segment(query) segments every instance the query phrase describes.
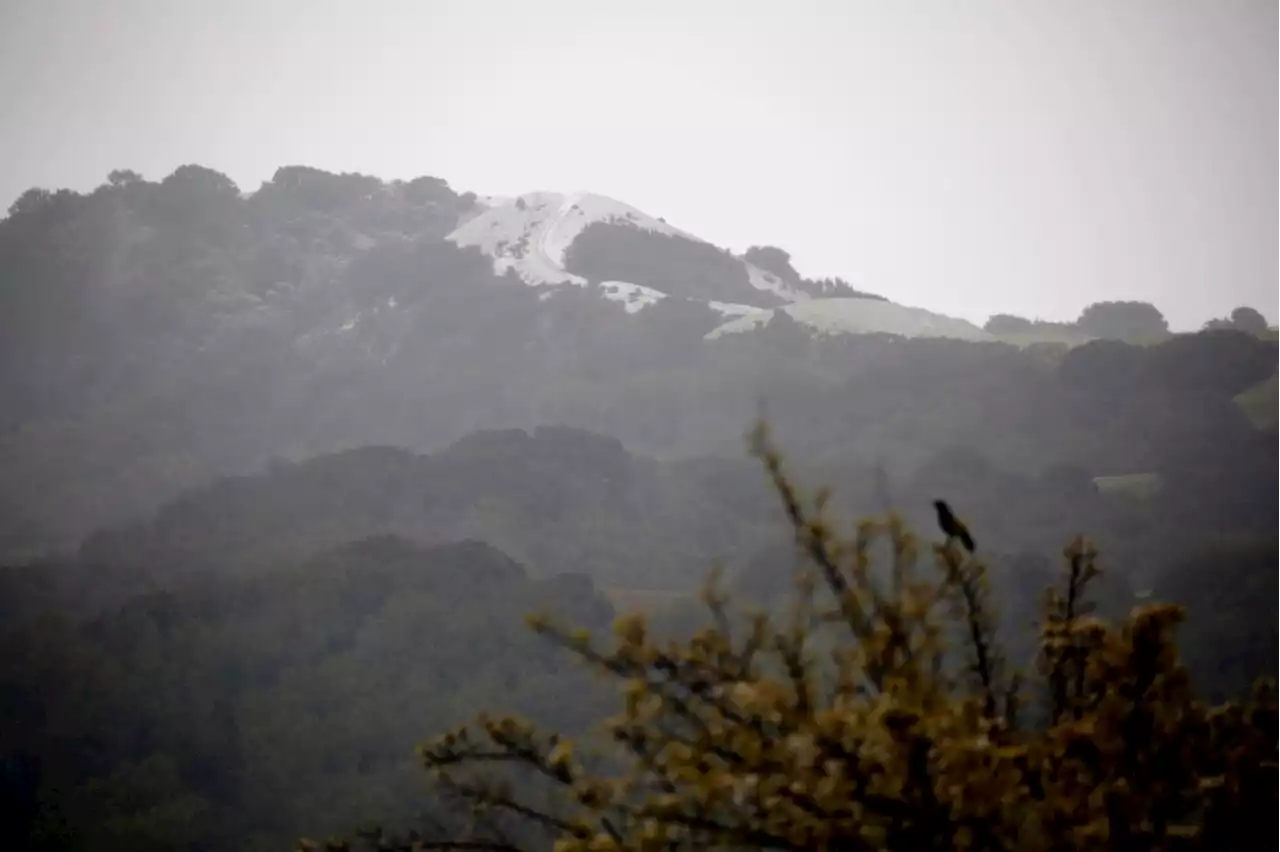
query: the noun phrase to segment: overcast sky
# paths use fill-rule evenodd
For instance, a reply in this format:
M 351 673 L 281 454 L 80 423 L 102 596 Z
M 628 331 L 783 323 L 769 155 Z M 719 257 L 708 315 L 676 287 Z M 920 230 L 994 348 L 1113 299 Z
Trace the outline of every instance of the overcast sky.
M 207 164 L 253 190 L 280 165 L 299 164 L 399 178 L 438 175 L 460 190 L 509 195 L 537 189 L 594 191 L 620 198 L 722 246 L 776 245 L 787 249 L 804 275 L 837 275 L 901 302 L 981 321 L 993 311 L 1068 320 L 1091 300 L 1136 299 L 1154 301 L 1177 328 L 1189 328 L 1245 302 L 1277 320 L 1277 5 L 1275 0 L 814 1 L 491 0 L 234 0 L 4 0 L 0 7 L 0 188 L 4 206 L 31 185 L 92 189 L 114 168 L 129 167 L 157 180 L 185 162 Z

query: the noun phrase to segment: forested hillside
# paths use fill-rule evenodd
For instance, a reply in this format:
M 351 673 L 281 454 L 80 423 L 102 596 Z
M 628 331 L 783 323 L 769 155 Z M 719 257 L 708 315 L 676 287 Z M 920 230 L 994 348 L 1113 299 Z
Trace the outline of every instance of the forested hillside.
M 1246 431 L 1229 399 L 1275 374 L 1275 345 L 1236 328 L 1173 339 L 1149 352 L 1102 341 L 1073 350 L 860 334 L 820 334 L 780 313 L 761 331 L 705 339 L 725 319 L 704 303 L 672 295 L 634 312 L 592 285 L 536 288 L 495 272 L 491 257 L 445 239 L 478 203 L 435 177 L 396 182 L 289 166 L 248 196 L 218 172 L 187 165 L 157 183 L 122 170 L 91 194 L 31 190 L 0 221 L 0 466 L 0 553 L 14 558 L 72 545 L 94 529 L 139 519 L 173 496 L 222 476 L 253 474 L 273 462 L 377 444 L 421 452 L 438 451 L 474 431 L 564 424 L 616 437 L 630 450 L 665 458 L 740 454 L 740 433 L 765 400 L 786 443 L 807 460 L 885 464 L 895 477 L 910 476 L 931 454 L 964 446 L 1027 476 L 1058 465 L 1079 465 L 1091 476 L 1139 473 L 1169 461 L 1151 453 L 1236 453 Z M 629 274 L 648 282 L 679 281 L 689 257 L 732 266 L 730 255 L 673 237 L 634 236 L 646 249 L 610 255 L 588 226 L 580 247 L 594 280 Z M 856 293 L 845 283 L 802 280 L 780 249 L 747 252 L 798 290 L 843 298 Z M 1128 332 L 1130 308 L 1086 309 L 1091 334 Z M 1136 314 L 1164 328 L 1153 308 Z
M 164 507 L 149 524 L 95 535 L 71 559 L 4 568 L 0 582 L 5 609 L 0 674 L 4 695 L 3 752 L 10 841 L 36 849 L 281 849 L 299 834 L 349 834 L 370 818 L 392 827 L 444 823 L 453 809 L 424 792 L 413 745 L 491 706 L 574 736 L 603 714 L 608 695 L 589 674 L 522 626 L 525 615 L 540 610 L 574 625 L 603 631 L 615 610 L 604 596 L 662 587 L 665 595 L 644 597 L 662 632 L 683 636 L 705 622 L 692 592 L 716 557 L 729 556 L 728 588 L 744 600 L 776 609 L 787 601 L 795 558 L 760 471 L 716 461 L 667 469 L 586 432 L 546 431 L 478 434 L 436 457 L 385 449 L 352 451 L 201 489 Z M 972 455 L 944 459 L 890 500 L 910 505 L 933 493 L 959 494 L 989 573 L 994 608 L 1011 661 L 1024 666 L 1035 656 L 1030 629 L 1042 589 L 1057 576 L 1056 550 L 1076 526 L 1098 531 L 1106 573 L 1096 587 L 1100 615 L 1117 616 L 1151 595 L 1192 605 L 1186 659 L 1199 686 L 1213 696 L 1239 695 L 1255 674 L 1276 666 L 1277 542 L 1265 519 L 1237 513 L 1190 515 L 1200 501 L 1163 490 L 1144 499 L 1100 492 L 1065 469 L 1040 480 L 1000 473 Z M 875 471 L 867 471 L 863 493 L 850 487 L 841 504 L 876 500 Z M 527 569 L 487 542 L 501 542 L 537 560 Z
M 347 831 L 376 814 L 407 821 L 422 809 L 412 748 L 423 732 L 463 721 L 482 701 L 499 694 L 546 723 L 578 725 L 594 710 L 587 678 L 522 628 L 525 612 L 545 606 L 597 627 L 606 625 L 612 611 L 583 576 L 536 580 L 499 551 L 478 542 L 424 549 L 392 536 L 361 538 L 254 577 L 209 576 L 186 586 L 139 593 L 117 608 L 79 623 L 48 613 L 25 630 L 4 629 L 3 665 L 4 846 L 10 849 L 284 849 L 305 825 Z
M 157 183 L 122 170 L 92 193 L 30 191 L 0 220 L 0 722 L 1 848 L 99 851 L 284 849 L 300 834 L 350 834 L 366 818 L 404 827 L 451 810 L 421 786 L 413 744 L 495 705 L 572 734 L 598 719 L 608 695 L 559 650 L 523 629 L 525 614 L 545 609 L 574 624 L 604 630 L 620 603 L 644 602 L 662 632 L 686 637 L 705 621 L 694 594 L 713 563 L 739 598 L 780 612 L 793 585 L 794 533 L 768 478 L 744 451 L 743 432 L 763 410 L 801 486 L 833 488 L 829 507 L 839 524 L 895 512 L 929 542 L 935 498 L 945 497 L 972 527 L 1012 655 L 1026 662 L 1037 650 L 1029 627 L 1065 543 L 1084 533 L 1099 547 L 1098 612 L 1118 618 L 1149 597 L 1192 604 L 1183 657 L 1205 695 L 1234 695 L 1276 664 L 1276 340 L 1246 311 L 1192 334 L 1171 334 L 1156 307 L 1137 302 L 1082 306 L 1080 321 L 1052 327 L 1006 315 L 987 324 L 992 340 L 821 332 L 779 310 L 757 331 L 716 335 L 735 299 L 763 309 L 779 302 L 752 282 L 762 269 L 811 312 L 827 298 L 893 305 L 842 280 L 802 278 L 783 249 L 761 246 L 738 257 L 708 244 L 620 223 L 586 225 L 564 255 L 584 284 L 532 286 L 483 251 L 448 239 L 482 202 L 434 177 L 401 182 L 287 166 L 251 195 L 212 170 L 187 165 Z M 662 290 L 663 297 L 622 303 L 608 282 Z

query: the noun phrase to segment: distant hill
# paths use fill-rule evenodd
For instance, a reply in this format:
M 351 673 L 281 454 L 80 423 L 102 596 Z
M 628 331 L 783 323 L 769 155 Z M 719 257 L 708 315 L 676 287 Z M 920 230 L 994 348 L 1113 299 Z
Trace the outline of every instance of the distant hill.
M 1258 429 L 1276 431 L 1278 420 L 1278 408 L 1280 408 L 1280 388 L 1277 377 L 1274 375 L 1236 396 L 1235 400 L 1246 413 Z
M 470 539 L 485 541 L 518 559 L 535 576 L 579 573 L 606 584 L 679 589 L 714 560 L 748 552 L 779 531 L 765 482 L 748 460 L 675 466 L 631 455 L 615 440 L 569 428 L 541 427 L 530 433 L 518 430 L 477 432 L 437 454 L 420 455 L 392 448 L 368 447 L 319 457 L 299 463 L 277 463 L 261 475 L 226 478 L 188 492 L 165 505 L 148 521 L 93 534 L 81 544 L 74 561 L 88 573 L 126 565 L 130 572 L 111 584 L 119 598 L 145 588 L 170 588 L 211 576 L 253 576 L 364 537 L 394 535 L 429 546 Z M 736 498 L 725 506 L 721 479 L 736 483 Z
M 985 328 L 892 301 L 839 278 L 804 278 L 783 249 L 764 244 L 736 255 L 619 201 L 585 193 L 482 199 L 431 176 L 400 182 L 289 165 L 251 193 L 210 169 L 188 164 L 156 182 L 121 169 L 90 194 L 32 189 L 0 224 L 0 848 L 249 851 L 286 848 L 299 835 L 347 834 L 367 818 L 450 820 L 451 804 L 424 797 L 413 745 L 489 706 L 573 733 L 600 716 L 595 681 L 520 624 L 535 609 L 602 631 L 617 604 L 664 608 L 665 630 L 696 628 L 686 605 L 712 563 L 723 559 L 734 592 L 778 607 L 795 550 L 778 499 L 741 439 L 763 412 L 804 497 L 829 484 L 832 524 L 895 510 L 913 526 L 925 568 L 936 536 L 931 501 L 945 496 L 974 531 L 1008 629 L 1025 628 L 1064 542 L 1083 533 L 1102 548 L 1102 608 L 1127 609 L 1141 588 L 1226 609 L 1193 623 L 1193 665 L 1225 690 L 1275 656 L 1276 341 L 1229 321 L 1195 334 L 1174 335 L 1152 304 L 1084 305 L 1079 320 L 1050 327 L 1006 316 Z M 1014 643 L 1018 663 L 1036 649 Z
M 967 321 L 943 316 L 918 308 L 905 307 L 884 300 L 845 297 L 798 302 L 761 313 L 748 314 L 723 325 L 707 334 L 709 340 L 723 335 L 754 330 L 771 322 L 781 314 L 819 334 L 890 334 L 907 338 L 934 337 L 973 341 L 996 341 L 995 337 Z
M 543 609 L 597 630 L 606 628 L 614 611 L 586 577 L 533 578 L 506 554 L 476 541 L 426 547 L 384 534 L 349 541 L 252 577 L 205 576 L 199 583 L 142 593 L 90 620 L 77 623 L 47 613 L 27 630 L 10 621 L 0 633 L 0 760 L 5 820 L 0 822 L 0 841 L 6 849 L 26 849 L 31 839 L 73 832 L 85 849 L 287 849 L 303 831 L 347 832 L 374 815 L 405 824 L 423 814 L 449 819 L 448 806 L 420 795 L 414 745 L 473 716 L 476 707 L 501 697 L 504 704 L 534 720 L 582 730 L 601 705 L 590 674 L 523 627 L 526 613 Z
M 734 254 L 620 201 L 588 193 L 537 192 L 509 199 L 482 199 L 431 176 L 402 181 L 288 165 L 251 193 L 208 168 L 187 164 L 157 182 L 120 169 L 91 194 L 35 189 L 16 199 L 0 229 L 0 558 L 24 557 L 71 546 L 91 530 L 141 519 L 167 500 L 220 477 L 252 474 L 278 459 L 301 459 L 375 444 L 431 454 L 476 431 L 563 424 L 617 437 L 636 452 L 668 459 L 741 454 L 741 433 L 763 402 L 810 458 L 878 456 L 905 472 L 952 444 L 971 445 L 1019 469 L 1073 459 L 1114 475 L 1121 452 L 1111 431 L 1127 418 L 1128 404 L 1107 403 L 1115 422 L 1084 425 L 1090 415 L 1068 411 L 1059 378 L 1066 347 L 1031 346 L 1020 354 L 995 342 L 1007 335 L 884 298 L 838 278 L 806 279 L 780 247 L 763 245 Z M 1164 321 L 1151 306 L 1086 306 L 1091 338 L 1145 334 Z

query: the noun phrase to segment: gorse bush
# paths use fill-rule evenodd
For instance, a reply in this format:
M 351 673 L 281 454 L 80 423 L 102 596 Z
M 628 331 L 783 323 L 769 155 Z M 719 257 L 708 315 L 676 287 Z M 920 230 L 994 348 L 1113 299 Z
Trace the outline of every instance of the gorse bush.
M 484 717 L 419 749 L 441 792 L 472 815 L 464 821 L 399 838 L 369 832 L 367 842 L 384 849 L 554 849 L 558 852 L 681 849 L 890 850 L 1164 850 L 1273 848 L 1275 843 L 1277 720 L 1273 687 L 1261 683 L 1247 704 L 1209 707 L 1198 701 L 1179 662 L 1174 632 L 1183 612 L 1171 604 L 1142 605 L 1117 625 L 1092 617 L 1085 593 L 1099 572 L 1094 551 L 1081 539 L 1065 548 L 1065 581 L 1045 597 L 1036 667 L 1024 679 L 1000 657 L 984 564 L 948 542 L 932 546 L 933 572 L 918 568 L 918 542 L 896 518 L 860 523 L 849 541 L 837 536 L 823 514 L 824 497 L 806 501 L 790 481 L 763 427 L 753 439 L 807 558 L 789 614 L 733 614 L 713 578 L 703 595 L 714 624 L 685 640 L 655 638 L 641 613 L 620 617 L 608 644 L 536 617 L 530 623 L 620 684 L 622 711 L 603 725 L 606 737 L 593 751 L 515 719 Z M 890 564 L 874 570 L 871 549 L 876 541 L 890 544 Z

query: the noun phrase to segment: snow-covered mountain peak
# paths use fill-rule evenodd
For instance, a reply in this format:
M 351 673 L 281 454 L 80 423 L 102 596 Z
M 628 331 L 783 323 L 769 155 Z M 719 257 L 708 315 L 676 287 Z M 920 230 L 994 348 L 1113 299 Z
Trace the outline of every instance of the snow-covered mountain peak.
M 461 223 L 447 238 L 460 246 L 475 246 L 493 258 L 496 273 L 503 274 L 510 270 L 530 286 L 564 285 L 586 286 L 586 279 L 565 269 L 566 253 L 574 241 L 588 226 L 597 223 L 618 224 L 682 239 L 705 245 L 706 241 L 622 201 L 595 193 L 535 191 L 512 197 L 490 196 L 478 199 L 481 209 Z M 661 291 L 622 281 L 610 281 L 604 289 L 604 297 L 626 302 L 632 311 L 653 303 L 667 295 Z M 774 294 L 789 302 L 809 298 L 773 275 L 742 260 L 750 283 L 756 289 Z M 716 302 L 710 306 L 726 315 L 738 316 L 755 311 L 747 306 Z M 629 294 L 625 300 L 617 297 L 623 292 Z M 636 298 L 643 289 L 643 298 Z
M 590 192 L 562 193 L 539 190 L 514 197 L 490 197 L 479 199 L 479 208 L 447 237 L 458 246 L 475 246 L 492 258 L 497 273 L 512 272 L 531 287 L 588 286 L 588 280 L 565 269 L 566 257 L 574 241 L 593 223 L 606 223 L 650 231 L 708 247 L 709 243 L 617 199 Z M 695 298 L 725 318 L 725 323 L 706 335 L 710 339 L 763 327 L 780 311 L 817 334 L 866 333 L 882 332 L 907 336 L 933 336 L 980 340 L 989 337 L 982 330 L 964 321 L 875 299 L 816 297 L 777 275 L 742 258 L 727 255 L 723 263 L 740 263 L 745 273 L 741 300 L 755 305 L 704 298 Z M 623 305 L 628 313 L 635 313 L 683 291 L 678 281 L 671 281 L 668 289 L 659 277 L 644 284 L 613 279 L 597 281 L 600 297 Z M 770 294 L 762 304 L 780 307 L 761 307 L 761 300 L 746 295 L 752 291 Z
M 457 245 L 477 247 L 494 258 L 495 268 L 500 273 L 512 269 L 527 283 L 533 286 L 568 283 L 582 285 L 587 281 L 564 270 L 565 253 L 575 238 L 588 226 L 595 223 L 619 223 L 700 242 L 698 238 L 622 202 L 599 194 L 583 192 L 566 194 L 547 191 L 535 191 L 512 198 L 490 197 L 481 200 L 484 209 L 460 225 L 448 238 Z

